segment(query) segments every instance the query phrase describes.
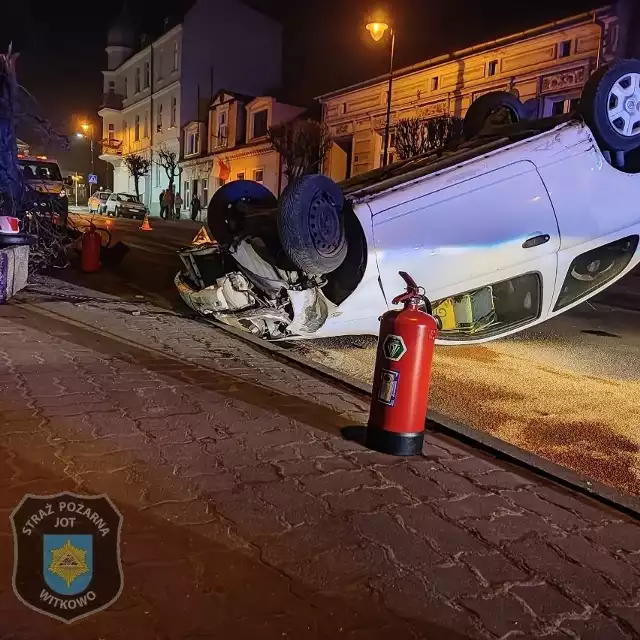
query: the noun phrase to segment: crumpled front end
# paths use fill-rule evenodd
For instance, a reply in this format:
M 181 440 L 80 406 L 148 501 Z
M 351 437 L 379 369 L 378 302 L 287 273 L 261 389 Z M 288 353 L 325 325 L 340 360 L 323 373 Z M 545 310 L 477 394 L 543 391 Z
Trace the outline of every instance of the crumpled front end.
M 199 314 L 249 332 L 264 339 L 274 340 L 297 336 L 302 337 L 310 336 L 322 326 L 337 307 L 323 293 L 320 286 L 297 272 L 279 268 L 265 259 L 267 251 L 258 238 L 245 238 L 227 250 L 213 242 L 184 249 L 179 254 L 185 268 L 176 275 L 174 282 L 183 301 L 192 309 Z

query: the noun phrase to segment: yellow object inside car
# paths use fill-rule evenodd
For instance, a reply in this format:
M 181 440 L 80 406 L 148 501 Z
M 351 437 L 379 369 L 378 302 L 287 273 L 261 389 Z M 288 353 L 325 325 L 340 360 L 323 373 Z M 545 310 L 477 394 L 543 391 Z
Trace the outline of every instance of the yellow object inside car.
M 438 302 L 433 309 L 433 315 L 441 319 L 441 331 L 456 331 L 473 334 L 491 324 L 495 319 L 495 309 L 491 287 L 490 286 L 459 296 L 451 297 Z

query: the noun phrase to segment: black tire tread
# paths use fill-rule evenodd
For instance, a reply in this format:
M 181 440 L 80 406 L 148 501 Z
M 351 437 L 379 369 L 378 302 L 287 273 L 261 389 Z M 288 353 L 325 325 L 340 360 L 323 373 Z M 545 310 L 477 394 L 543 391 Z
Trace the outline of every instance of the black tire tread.
M 348 249 L 346 234 L 339 249 L 330 257 L 319 255 L 314 247 L 305 225 L 300 223 L 304 202 L 308 202 L 312 198 L 312 194 L 322 189 L 326 190 L 337 205 L 342 206 L 345 201 L 342 192 L 338 186 L 326 176 L 312 174 L 303 176 L 287 187 L 286 192 L 281 200 L 278 216 L 278 229 L 280 240 L 289 258 L 302 270 L 311 275 L 322 276 L 335 270 L 344 262 Z M 344 223 L 342 219 L 343 233 L 344 235 Z
M 472 137 L 481 132 L 490 113 L 495 109 L 502 106 L 510 108 L 516 116 L 516 122 L 526 119 L 527 110 L 519 99 L 512 94 L 505 91 L 494 91 L 483 95 L 476 99 L 470 106 L 465 116 L 463 124 L 463 129 L 464 135 L 468 138 Z

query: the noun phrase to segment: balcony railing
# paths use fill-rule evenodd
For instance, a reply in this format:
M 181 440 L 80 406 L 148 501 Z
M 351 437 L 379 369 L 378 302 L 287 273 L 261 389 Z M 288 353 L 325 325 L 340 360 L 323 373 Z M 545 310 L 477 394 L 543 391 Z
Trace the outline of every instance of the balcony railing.
M 106 138 L 101 141 L 102 153 L 104 155 L 122 155 L 122 151 L 123 141 L 112 138 Z
M 104 93 L 103 96 L 101 108 L 104 108 L 117 110 L 121 110 L 123 106 L 123 96 L 119 95 L 112 91 L 107 92 L 109 93 Z

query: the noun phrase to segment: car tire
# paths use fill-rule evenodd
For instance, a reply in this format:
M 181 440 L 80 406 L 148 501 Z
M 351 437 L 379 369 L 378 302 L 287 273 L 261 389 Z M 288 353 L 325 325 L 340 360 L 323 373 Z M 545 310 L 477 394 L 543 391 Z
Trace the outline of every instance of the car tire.
M 211 198 L 207 208 L 207 224 L 212 237 L 218 242 L 224 245 L 231 244 L 238 233 L 242 232 L 244 225 L 244 214 L 235 207 L 238 203 L 243 202 L 267 209 L 277 209 L 277 199 L 271 191 L 261 184 L 250 180 L 239 180 L 227 183 L 217 190 Z
M 527 110 L 521 101 L 514 95 L 505 91 L 495 91 L 483 95 L 476 99 L 470 106 L 465 116 L 463 124 L 463 133 L 468 138 L 476 136 L 483 130 L 491 116 L 501 109 L 506 109 L 509 113 L 511 123 L 516 123 L 526 119 Z
M 122 215 L 120 209 L 116 207 L 114 211 L 114 217 L 116 218 L 120 218 Z
M 326 176 L 314 174 L 300 177 L 289 186 L 281 199 L 278 215 L 278 230 L 281 243 L 286 253 L 293 263 L 310 275 L 324 275 L 337 269 L 343 262 L 347 254 L 348 246 L 343 215 L 344 197 L 338 185 Z
M 602 148 L 611 151 L 629 151 L 640 147 L 640 60 L 620 60 L 608 66 L 601 68 L 592 75 L 584 87 L 579 107 L 581 114 Z

